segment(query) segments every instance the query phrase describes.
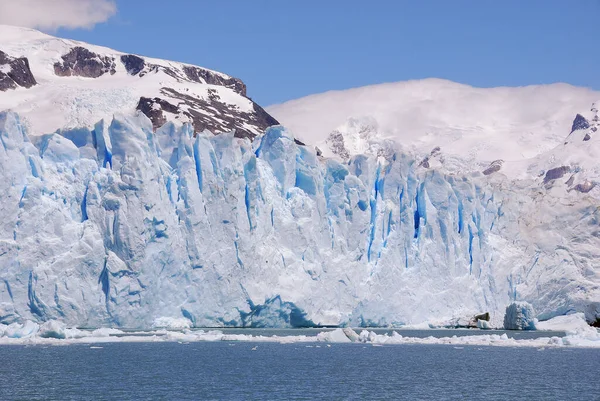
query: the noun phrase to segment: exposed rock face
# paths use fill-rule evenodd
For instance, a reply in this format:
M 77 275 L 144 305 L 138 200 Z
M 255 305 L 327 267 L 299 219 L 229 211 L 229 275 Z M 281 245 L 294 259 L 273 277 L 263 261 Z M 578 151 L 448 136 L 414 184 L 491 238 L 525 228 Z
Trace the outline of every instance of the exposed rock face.
M 227 87 L 244 96 L 246 96 L 246 85 L 239 79 L 231 77 L 232 78 L 225 78 L 208 70 L 193 66 L 184 66 L 183 70 L 189 80 L 199 83 L 203 83 Z
M 0 50 L 0 91 L 6 91 L 9 89 L 15 89 L 18 87 L 30 88 L 37 83 L 30 69 L 29 63 L 27 58 L 14 58 L 5 53 Z
M 221 74 L 199 67 L 188 65 L 182 65 L 181 69 L 149 63 L 143 58 L 136 55 L 130 54 L 119 57 L 121 61 L 130 75 L 139 75 L 141 78 L 149 72 L 162 71 L 166 74 L 180 81 L 189 81 L 202 84 L 206 84 L 226 87 L 231 89 L 242 96 L 246 96 L 246 85 L 238 78 L 224 76 Z
M 480 314 L 474 316 L 469 322 L 467 326 L 467 327 L 476 328 L 474 327 L 485 329 L 491 328 L 490 327 L 489 323 L 490 319 L 490 315 L 489 311 L 484 313 Z
M 574 187 L 575 190 L 582 193 L 586 193 L 590 192 L 594 187 L 595 189 L 596 184 L 592 182 L 586 181 L 585 182 L 578 184 Z
M 490 175 L 500 170 L 503 164 L 503 160 L 495 160 L 490 164 L 488 168 L 485 169 L 482 173 L 485 175 Z
M 164 111 L 172 113 L 179 113 L 178 107 L 164 100 L 157 97 L 152 99 L 144 97 L 141 97 L 139 102 L 137 106 L 137 109 L 147 116 L 152 122 L 154 130 L 155 130 L 165 124 L 167 120 L 163 112 Z
M 544 178 L 544 184 L 548 183 L 551 181 L 562 177 L 571 170 L 569 166 L 561 166 L 548 170 Z
M 348 160 L 350 156 L 349 152 L 346 148 L 344 142 L 344 137 L 342 133 L 338 130 L 334 130 L 334 131 L 330 133 L 327 139 L 327 143 L 333 153 L 337 155 L 344 160 Z
M 577 130 L 583 129 L 587 129 L 591 126 L 590 125 L 586 118 L 581 115 L 582 114 L 577 114 L 573 122 L 572 126 L 571 133 Z
M 210 95 L 208 100 L 181 93 L 171 88 L 162 88 L 161 92 L 167 97 L 178 100 L 177 105 L 157 97 L 151 98 L 141 97 L 137 109 L 149 117 L 153 124 L 154 129 L 160 128 L 167 120 L 166 112 L 175 115 L 182 120 L 186 120 L 192 123 L 196 132 L 207 130 L 217 133 L 235 130 L 235 136 L 242 138 L 246 137 L 252 139 L 256 136 L 252 131 L 240 126 L 239 122 L 243 121 L 248 125 L 255 127 L 261 131 L 272 125 L 279 125 L 278 121 L 265 112 L 263 108 L 257 104 L 253 103 L 254 113 L 240 112 L 235 106 L 223 102 L 216 91 L 209 90 Z
M 73 47 L 70 52 L 62 56 L 63 62 L 58 62 L 54 64 L 54 70 L 56 75 L 61 76 L 79 76 L 91 78 L 98 78 L 106 73 L 115 74 L 115 62 L 114 58 L 107 56 L 102 56 L 92 52 L 82 46 Z
M 129 54 L 131 55 L 124 55 L 120 57 L 121 61 L 124 65 L 129 75 L 137 75 L 144 70 L 146 64 L 144 59 L 138 56 Z
M 480 320 L 489 321 L 490 319 L 490 314 L 489 312 L 485 312 L 485 313 L 477 315 L 474 318 L 475 321 Z
M 419 166 L 422 167 L 426 168 L 430 168 L 430 158 L 432 158 L 439 155 L 441 150 L 442 149 L 438 146 L 433 149 L 432 150 L 429 155 L 424 158 L 420 163 Z

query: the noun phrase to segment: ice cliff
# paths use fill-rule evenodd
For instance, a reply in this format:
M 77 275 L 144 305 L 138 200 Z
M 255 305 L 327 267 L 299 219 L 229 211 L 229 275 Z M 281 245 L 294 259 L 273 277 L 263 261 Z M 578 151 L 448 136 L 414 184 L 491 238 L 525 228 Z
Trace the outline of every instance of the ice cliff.
M 71 326 L 89 327 L 108 326 L 146 328 L 163 319 L 188 319 L 193 326 L 401 325 L 428 322 L 455 322 L 488 310 L 500 325 L 506 305 L 517 300 L 531 303 L 541 319 L 576 311 L 585 313 L 590 322 L 600 316 L 599 269 L 600 238 L 598 201 L 589 194 L 554 186 L 543 179 L 508 181 L 499 174 L 485 175 L 479 172 L 450 174 L 441 169 L 424 169 L 414 157 L 391 149 L 378 156 L 354 155 L 346 162 L 320 158 L 309 148 L 295 142 L 292 133 L 277 125 L 252 141 L 226 133 L 215 136 L 207 132 L 194 135 L 191 126 L 168 123 L 154 132 L 151 120 L 144 116 L 115 116 L 112 121 L 99 121 L 93 129 L 81 128 L 30 138 L 17 114 L 5 111 L 0 117 L 0 322 L 60 320 Z

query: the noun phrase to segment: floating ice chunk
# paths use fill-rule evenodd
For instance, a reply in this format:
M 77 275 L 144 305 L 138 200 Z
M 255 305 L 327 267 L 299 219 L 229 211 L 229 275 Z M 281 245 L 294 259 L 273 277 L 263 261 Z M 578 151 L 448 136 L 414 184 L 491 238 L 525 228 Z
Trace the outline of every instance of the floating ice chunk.
M 536 330 L 535 321 L 535 316 L 533 308 L 528 302 L 512 302 L 506 309 L 504 320 L 504 328 L 508 330 Z
M 46 322 L 40 326 L 38 333 L 39 337 L 44 338 L 48 338 L 65 339 L 66 337 L 65 330 L 66 326 L 61 322 L 55 320 L 51 320 Z
M 327 332 L 322 332 L 317 335 L 317 341 L 336 343 L 349 343 L 354 341 L 345 333 L 348 332 L 351 336 L 350 330 L 353 334 L 352 338 L 358 339 L 358 335 L 351 329 L 337 329 Z
M 589 326 L 585 319 L 585 313 L 576 313 L 570 315 L 558 316 L 548 320 L 536 323 L 536 330 L 557 331 L 563 331 L 570 335 L 582 335 L 588 337 L 593 337 L 598 335 L 597 331 L 594 327 Z
M 492 327 L 490 325 L 489 321 L 478 319 L 477 322 L 477 327 L 481 329 L 491 329 Z
M 34 335 L 38 332 L 39 326 L 35 323 L 31 321 L 27 320 L 23 324 L 15 323 L 11 324 L 6 328 L 4 332 L 4 336 L 10 338 L 26 338 L 30 337 Z

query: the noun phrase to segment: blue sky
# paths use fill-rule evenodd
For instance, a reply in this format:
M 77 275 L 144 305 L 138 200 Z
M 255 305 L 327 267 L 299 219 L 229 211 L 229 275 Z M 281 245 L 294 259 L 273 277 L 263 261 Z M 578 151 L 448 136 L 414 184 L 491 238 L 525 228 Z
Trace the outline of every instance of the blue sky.
M 600 0 L 457 1 L 311 0 L 224 0 L 220 1 L 190 0 L 117 0 L 117 15 L 89 30 L 57 30 L 58 35 L 144 55 L 193 63 L 237 76 L 247 83 L 249 96 L 265 106 L 315 93 L 379 83 L 431 77 L 444 78 L 477 86 L 515 86 L 559 82 L 600 89 L 600 30 L 594 17 L 600 16 Z

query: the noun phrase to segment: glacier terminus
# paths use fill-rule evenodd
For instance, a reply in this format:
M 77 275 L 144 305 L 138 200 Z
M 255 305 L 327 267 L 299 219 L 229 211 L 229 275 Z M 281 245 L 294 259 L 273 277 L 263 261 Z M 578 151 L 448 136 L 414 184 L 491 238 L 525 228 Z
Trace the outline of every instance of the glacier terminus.
M 578 311 L 591 323 L 600 316 L 597 258 L 599 209 L 590 194 L 552 183 L 560 179 L 508 180 L 499 174 L 487 175 L 477 172 L 459 175 L 422 167 L 414 158 L 391 147 L 379 155 L 354 155 L 346 162 L 320 158 L 312 148 L 297 143 L 290 131 L 275 125 L 252 141 L 229 134 L 194 133 L 189 124 L 179 125 L 169 122 L 154 132 L 151 121 L 140 112 L 136 116 L 116 115 L 111 121 L 101 120 L 91 129 L 83 127 L 31 138 L 15 112 L 0 113 L 0 175 L 2 220 L 0 224 L 0 322 L 60 320 L 79 327 L 118 326 L 132 328 L 150 327 L 166 319 L 186 319 L 190 326 L 303 327 L 316 325 L 395 326 L 423 323 L 456 324 L 482 311 L 490 311 L 493 321 L 502 319 L 505 307 L 514 300 L 530 301 L 541 319 Z M 563 181 L 587 180 L 584 169 L 574 170 Z
M 600 320 L 600 169 L 596 160 L 600 150 L 598 106 L 598 92 L 562 84 L 516 88 L 481 89 L 434 79 L 380 85 L 317 95 L 264 109 L 247 97 L 245 84 L 236 78 L 197 66 L 145 57 L 54 37 L 29 29 L 0 25 L 0 322 L 29 332 L 34 322 L 49 333 L 60 332 L 56 327 L 148 329 L 158 327 L 300 327 L 333 326 L 453 327 L 469 325 L 481 315 L 480 328 L 503 327 L 506 310 L 509 327 L 532 328 L 540 321 L 575 314 L 593 325 Z

